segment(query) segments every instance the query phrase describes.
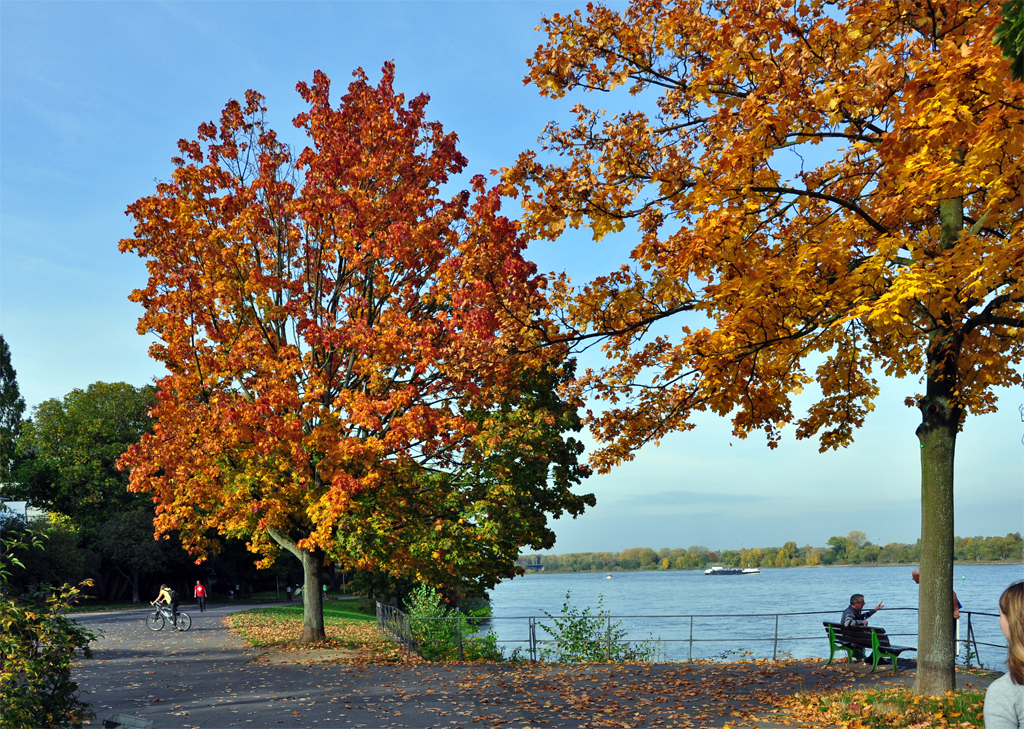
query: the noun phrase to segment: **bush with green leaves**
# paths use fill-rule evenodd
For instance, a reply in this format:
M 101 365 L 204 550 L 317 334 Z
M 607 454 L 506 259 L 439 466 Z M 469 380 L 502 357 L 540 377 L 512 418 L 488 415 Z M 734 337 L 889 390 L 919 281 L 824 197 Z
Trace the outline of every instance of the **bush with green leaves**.
M 85 658 L 92 658 L 89 645 L 97 636 L 64 615 L 79 596 L 79 588 L 66 584 L 59 588 L 45 586 L 16 596 L 9 588 L 12 567 L 24 567 L 14 552 L 41 545 L 40 537 L 23 533 L 9 533 L 0 537 L 0 726 L 4 729 L 28 729 L 36 727 L 81 727 L 84 721 L 95 716 L 88 703 L 81 701 L 81 691 L 71 675 L 71 663 L 80 650 Z
M 420 585 L 410 594 L 407 605 L 412 635 L 420 655 L 430 661 L 459 660 L 459 644 L 462 644 L 462 659 L 473 661 L 498 661 L 502 659 L 501 651 L 497 646 L 497 637 L 491 630 L 481 636 L 480 622 L 489 615 L 489 608 L 472 610 L 466 615 L 448 608 L 442 596 L 433 588 L 427 585 Z
M 544 613 L 553 623 L 553 627 L 540 622 L 539 627 L 551 636 L 551 640 L 541 644 L 540 651 L 541 658 L 546 661 L 565 662 L 604 662 L 651 661 L 657 653 L 654 640 L 634 642 L 629 641 L 627 632 L 620 622 L 612 623 L 608 612 L 603 608 L 603 595 L 599 596 L 595 613 L 588 607 L 582 610 L 571 603 L 571 592 L 567 592 L 560 616 Z

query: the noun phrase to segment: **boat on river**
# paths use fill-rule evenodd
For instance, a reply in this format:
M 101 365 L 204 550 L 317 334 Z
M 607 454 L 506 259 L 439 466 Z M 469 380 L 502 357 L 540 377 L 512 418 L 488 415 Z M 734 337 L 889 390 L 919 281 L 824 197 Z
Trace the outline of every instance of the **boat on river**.
M 716 566 L 705 570 L 704 575 L 730 575 L 753 574 L 759 574 L 759 568 L 731 568 Z

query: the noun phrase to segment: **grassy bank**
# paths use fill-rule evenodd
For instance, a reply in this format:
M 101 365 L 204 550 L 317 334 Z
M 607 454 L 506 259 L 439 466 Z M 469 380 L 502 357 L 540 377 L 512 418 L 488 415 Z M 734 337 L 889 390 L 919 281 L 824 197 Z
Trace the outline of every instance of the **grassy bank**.
M 984 727 L 983 713 L 984 691 L 952 691 L 940 697 L 913 696 L 909 688 L 883 690 L 833 691 L 810 694 L 799 693 L 783 703 L 783 712 L 796 721 L 817 725 L 834 725 L 862 727 L 866 729 L 894 729 L 936 727 Z
M 342 649 L 357 652 L 356 662 L 391 663 L 405 660 L 399 645 L 385 638 L 377 631 L 375 615 L 361 610 L 356 601 L 327 601 L 324 605 L 324 618 L 327 641 L 315 644 L 298 643 L 302 633 L 302 605 L 298 603 L 248 610 L 227 616 L 229 626 L 255 648 L 279 651 L 294 651 L 312 649 Z

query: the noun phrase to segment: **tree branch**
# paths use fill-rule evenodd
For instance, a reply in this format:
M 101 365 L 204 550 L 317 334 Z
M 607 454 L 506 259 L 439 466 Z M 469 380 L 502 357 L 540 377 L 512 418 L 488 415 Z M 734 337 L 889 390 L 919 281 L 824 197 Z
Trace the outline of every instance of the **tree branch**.
M 849 210 L 862 218 L 877 231 L 884 234 L 889 232 L 888 230 L 858 206 L 846 200 L 826 193 L 783 187 L 768 186 L 764 187 L 754 186 L 747 189 L 757 192 L 788 194 L 803 196 L 825 200 L 836 204 Z

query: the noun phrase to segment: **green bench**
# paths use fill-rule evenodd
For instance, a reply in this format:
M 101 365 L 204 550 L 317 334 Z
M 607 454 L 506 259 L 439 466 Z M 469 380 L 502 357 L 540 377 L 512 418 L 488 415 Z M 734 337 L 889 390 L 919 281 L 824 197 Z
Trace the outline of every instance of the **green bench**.
M 872 664 L 871 673 L 876 670 L 880 657 L 889 658 L 892 662 L 893 672 L 897 673 L 897 660 L 900 654 L 905 651 L 917 651 L 914 647 L 899 646 L 891 645 L 884 629 L 867 626 L 844 626 L 838 623 L 822 622 L 828 634 L 830 649 L 830 656 L 828 662 L 830 664 L 838 650 L 846 650 L 849 662 L 854 660 L 856 651 L 870 648 Z

